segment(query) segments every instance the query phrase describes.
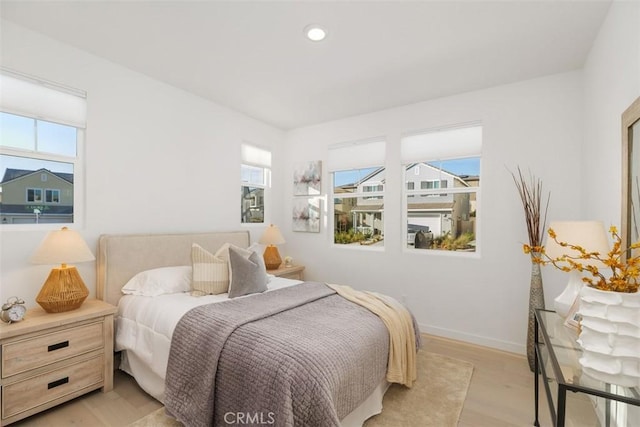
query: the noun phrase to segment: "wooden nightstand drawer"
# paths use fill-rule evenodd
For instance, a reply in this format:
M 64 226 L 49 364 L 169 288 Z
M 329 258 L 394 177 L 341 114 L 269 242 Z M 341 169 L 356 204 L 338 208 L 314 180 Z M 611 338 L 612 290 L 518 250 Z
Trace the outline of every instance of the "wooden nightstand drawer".
M 98 356 L 66 366 L 56 370 L 7 385 L 2 388 L 2 410 L 3 418 L 7 418 L 87 388 L 102 384 L 104 379 L 104 356 L 100 353 Z
M 117 308 L 100 300 L 88 300 L 80 308 L 60 313 L 48 313 L 38 306 L 28 310 L 23 321 L 10 324 L 0 322 L 0 426 L 3 427 L 99 388 L 106 392 L 113 389 L 113 315 Z
M 275 276 L 280 277 L 297 280 L 304 280 L 303 273 L 305 267 L 301 265 L 295 265 L 287 267 L 283 265 L 275 270 L 267 270 L 267 273 L 271 274 Z
M 4 378 L 81 354 L 104 346 L 103 321 L 85 325 L 8 343 L 2 345 L 2 377 Z

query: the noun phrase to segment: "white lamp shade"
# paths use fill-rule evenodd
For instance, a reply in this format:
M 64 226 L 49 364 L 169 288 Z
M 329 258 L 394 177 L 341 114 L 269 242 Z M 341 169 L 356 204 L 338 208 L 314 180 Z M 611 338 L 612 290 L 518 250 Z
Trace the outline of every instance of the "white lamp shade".
M 606 257 L 610 249 L 609 239 L 603 223 L 600 221 L 563 221 L 561 222 L 551 222 L 549 226 L 556 234 L 556 239 L 560 242 L 568 243 L 569 245 L 580 246 L 587 252 L 598 252 L 602 257 Z M 545 253 L 551 258 L 556 258 L 566 255 L 574 257 L 579 257 L 580 253 L 568 247 L 564 247 L 555 242 L 553 238 L 547 237 L 545 248 Z M 600 268 L 605 265 L 597 260 L 589 259 L 575 260 L 584 265 L 590 265 Z
M 272 245 L 276 245 L 285 243 L 285 240 L 278 227 L 272 224 L 265 230 L 265 231 L 259 240 L 260 244 Z
M 608 236 L 603 223 L 599 221 L 565 221 L 563 222 L 553 222 L 549 224 L 549 229 L 553 229 L 556 234 L 556 240 L 570 245 L 582 247 L 587 253 L 598 252 L 602 257 L 606 257 L 610 249 Z M 563 292 L 554 299 L 554 309 L 562 318 L 567 316 L 583 285 L 581 273 L 574 270 L 570 272 L 568 284 Z M 556 259 L 565 255 L 575 258 L 574 261 L 580 263 L 584 266 L 593 266 L 599 269 L 606 266 L 602 262 L 592 259 L 580 259 L 580 252 L 572 249 L 568 246 L 563 247 L 547 236 L 545 251 L 548 257 Z
M 64 226 L 61 230 L 52 231 L 47 234 L 35 252 L 32 256 L 30 261 L 35 264 L 63 264 L 85 262 L 95 260 L 95 257 L 79 233 Z

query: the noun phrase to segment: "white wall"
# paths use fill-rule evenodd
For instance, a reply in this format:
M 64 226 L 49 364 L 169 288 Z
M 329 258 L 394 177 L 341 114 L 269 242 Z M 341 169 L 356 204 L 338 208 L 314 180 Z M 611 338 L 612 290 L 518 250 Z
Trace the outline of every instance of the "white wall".
M 640 93 L 640 3 L 615 1 L 591 51 L 584 70 L 421 103 L 292 131 L 287 135 L 286 152 L 288 166 L 294 161 L 326 159 L 327 145 L 338 142 L 380 136 L 387 137 L 388 186 L 385 204 L 386 240 L 384 252 L 355 250 L 332 245 L 332 233 L 325 226 L 320 234 L 291 233 L 287 237 L 290 254 L 306 264 L 308 278 L 351 284 L 360 288 L 372 288 L 407 300 L 425 331 L 517 352 L 524 352 L 530 262 L 519 250 L 526 237 L 521 208 L 506 166 L 512 169 L 517 165 L 531 169 L 552 193 L 548 220 L 598 219 L 611 224 L 620 224 L 621 154 L 620 114 Z M 400 136 L 402 132 L 481 119 L 484 126 L 481 215 L 479 229 L 482 247 L 480 257 L 475 259 L 438 255 L 431 256 L 404 252 L 401 219 L 401 171 L 398 164 Z M 548 267 L 543 269 L 546 300 L 549 307 L 566 283 L 566 275 Z M 329 190 L 330 176 L 325 170 L 323 188 L 325 196 Z M 290 207 L 291 191 L 285 187 L 285 209 Z
M 282 131 L 102 59 L 47 38 L 6 21 L 2 21 L 1 34 L 2 65 L 18 71 L 88 91 L 88 123 L 86 137 L 86 216 L 82 233 L 90 247 L 94 248 L 101 233 L 176 232 L 240 229 L 240 192 L 239 185 L 240 143 L 245 141 L 271 148 L 274 153 L 274 184 L 282 182 L 280 149 L 284 135 Z M 2 230 L 0 247 L 0 302 L 13 295 L 20 295 L 31 306 L 51 267 L 30 265 L 28 259 L 47 231 L 10 231 Z M 78 268 L 92 294 L 95 290 L 95 263 L 82 263 Z M 264 227 L 252 228 L 252 240 L 256 240 Z M 281 204 L 281 193 L 274 192 L 273 207 Z M 274 209 L 271 220 L 279 222 L 280 209 Z
M 583 209 L 588 218 L 604 220 L 606 223 L 620 225 L 621 217 L 621 148 L 621 114 L 640 94 L 640 2 L 621 2 L 615 1 L 612 5 L 591 50 L 584 68 L 584 85 L 585 89 L 584 118 L 585 138 L 583 164 L 584 177 L 583 194 Z
M 307 277 L 377 290 L 406 300 L 425 331 L 518 352 L 525 352 L 530 262 L 520 248 L 527 239 L 521 204 L 507 167 L 513 170 L 517 165 L 538 175 L 552 194 L 548 219 L 580 217 L 580 147 L 582 139 L 582 73 L 577 71 L 411 105 L 295 130 L 288 133 L 286 141 L 286 163 L 327 158 L 327 145 L 339 142 L 382 136 L 387 140 L 387 180 L 385 200 L 385 251 L 362 250 L 332 245 L 333 232 L 326 226 L 327 203 L 324 204 L 325 220 L 320 234 L 290 233 L 287 237 L 289 254 L 307 265 Z M 477 120 L 483 123 L 483 141 L 479 230 L 481 248 L 479 257 L 471 257 L 403 252 L 405 238 L 401 231 L 401 176 L 399 140 L 404 132 Z M 548 303 L 559 293 L 567 278 L 545 271 L 550 278 L 545 288 Z M 290 186 L 285 186 L 284 207 L 290 212 L 292 193 Z M 331 176 L 324 170 L 322 192 L 328 194 Z M 290 219 L 285 211 L 284 229 L 290 229 Z
M 600 219 L 607 223 L 620 225 L 621 217 L 621 148 L 621 114 L 640 94 L 640 2 L 620 2 L 616 1 L 612 4 L 607 17 L 591 50 L 584 68 L 584 91 L 585 95 L 584 116 L 585 138 L 583 164 L 584 177 L 583 192 L 583 210 L 587 218 Z M 627 405 L 628 412 L 626 422 L 619 422 L 618 425 L 640 425 L 640 408 Z

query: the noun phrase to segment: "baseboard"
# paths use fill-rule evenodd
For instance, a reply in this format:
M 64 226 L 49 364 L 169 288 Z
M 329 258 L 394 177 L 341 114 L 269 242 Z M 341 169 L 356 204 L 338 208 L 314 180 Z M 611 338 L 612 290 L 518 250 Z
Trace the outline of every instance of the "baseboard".
M 475 335 L 464 333 L 457 331 L 444 328 L 430 326 L 423 324 L 419 324 L 420 330 L 421 332 L 441 337 L 488 347 L 521 355 L 526 355 L 526 346 L 521 344 Z

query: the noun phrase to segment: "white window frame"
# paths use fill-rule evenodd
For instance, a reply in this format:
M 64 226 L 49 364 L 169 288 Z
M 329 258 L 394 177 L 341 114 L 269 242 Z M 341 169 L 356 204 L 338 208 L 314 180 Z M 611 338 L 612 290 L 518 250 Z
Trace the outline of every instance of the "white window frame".
M 373 181 L 372 185 L 377 187 L 382 186 L 382 191 L 366 191 L 362 188 L 350 193 L 335 193 L 335 173 L 373 168 L 385 168 L 386 173 L 385 155 L 386 147 L 386 137 L 377 137 L 368 139 L 335 144 L 329 147 L 328 159 L 327 163 L 331 178 L 331 191 L 329 197 L 329 234 L 330 243 L 333 247 L 357 250 L 385 251 L 385 242 L 380 246 L 356 245 L 335 243 L 335 233 L 336 229 L 335 218 L 335 199 L 380 199 L 383 206 L 385 197 L 385 185 L 380 181 Z M 387 224 L 384 220 L 384 209 L 382 213 L 383 220 L 382 235 L 386 233 Z
M 264 198 L 263 203 L 263 222 L 243 222 L 242 202 L 240 206 L 240 224 L 242 227 L 263 226 L 270 222 L 271 177 L 271 159 L 272 155 L 271 150 L 254 144 L 246 143 L 242 143 L 241 148 L 240 195 L 244 194 L 243 188 L 258 188 L 263 189 Z M 259 183 L 242 180 L 242 168 L 245 166 L 262 170 L 262 182 Z M 257 201 L 255 196 L 251 202 L 251 207 L 257 207 Z
M 74 180 L 73 185 L 73 222 L 66 224 L 83 229 L 85 221 L 85 138 L 86 116 L 86 92 L 78 89 L 48 81 L 11 70 L 5 67 L 0 67 L 0 85 L 2 89 L 2 95 L 0 99 L 0 111 L 6 113 L 59 124 L 76 128 L 76 157 L 53 154 L 34 150 L 28 150 L 11 147 L 0 146 L 0 155 L 28 158 L 32 159 L 68 163 L 72 164 Z M 52 230 L 59 229 L 63 223 L 9 224 L 0 223 L 0 230 L 14 231 L 29 230 Z M 42 203 L 44 203 L 44 193 Z
M 362 191 L 357 191 L 346 193 L 335 193 L 335 172 L 340 172 L 351 171 L 368 168 L 356 168 L 343 171 L 335 171 L 331 173 L 332 180 L 331 213 L 332 211 L 331 217 L 335 220 L 335 199 L 350 199 L 373 200 L 380 200 L 380 203 L 384 205 L 384 200 L 385 194 L 384 187 L 381 183 L 373 185 L 375 187 L 383 187 L 383 191 L 365 191 L 362 185 Z M 360 249 L 383 250 L 384 248 L 384 242 L 382 246 L 370 247 L 366 245 L 352 245 L 335 243 L 335 223 L 332 223 L 331 231 L 331 241 L 334 246 L 339 247 L 356 248 Z M 382 234 L 384 237 L 385 233 L 386 223 L 384 223 L 384 210 L 382 211 L 383 219 L 383 229 Z M 383 165 L 379 166 L 380 167 L 386 167 Z
M 0 227 L 9 230 L 51 229 L 57 229 L 65 224 L 69 224 L 81 227 L 84 225 L 84 207 L 85 205 L 84 192 L 84 129 L 77 128 L 76 145 L 76 156 L 72 157 L 31 150 L 17 149 L 18 148 L 0 146 L 0 155 L 5 155 L 39 160 L 59 162 L 72 164 L 74 180 L 73 185 L 73 198 L 74 202 L 73 211 L 73 223 L 49 223 L 25 224 L 1 224 Z M 29 203 L 45 203 L 45 195 L 43 189 L 39 189 L 42 191 L 42 202 L 26 202 Z M 1 111 L 10 114 L 15 114 L 7 111 Z M 42 120 L 34 117 L 28 117 L 37 120 Z M 53 122 L 51 119 L 46 121 Z M 26 194 L 24 199 L 27 200 Z
M 473 155 L 439 156 L 432 158 L 425 156 L 420 160 L 414 158 L 409 161 L 404 159 L 402 167 L 404 184 L 402 192 L 402 231 L 403 239 L 401 239 L 403 252 L 414 254 L 421 254 L 425 256 L 450 256 L 476 258 L 481 258 L 481 224 L 479 212 L 481 211 L 481 187 L 441 187 L 440 182 L 443 180 L 438 180 L 438 188 L 428 189 L 419 189 L 409 190 L 407 184 L 411 172 L 406 169 L 410 164 L 419 163 L 431 163 L 439 161 L 464 159 L 467 158 L 479 158 L 482 165 L 482 153 L 479 151 Z M 416 249 L 407 245 L 406 238 L 408 234 L 408 221 L 409 217 L 408 212 L 409 200 L 421 196 L 437 197 L 452 194 L 471 194 L 472 192 L 476 197 L 475 238 L 477 245 L 474 252 L 436 249 Z M 481 122 L 473 122 L 453 126 L 434 129 L 429 129 L 413 132 L 404 136 L 424 134 L 441 131 L 478 127 L 482 128 Z M 413 167 L 413 175 L 419 175 Z

